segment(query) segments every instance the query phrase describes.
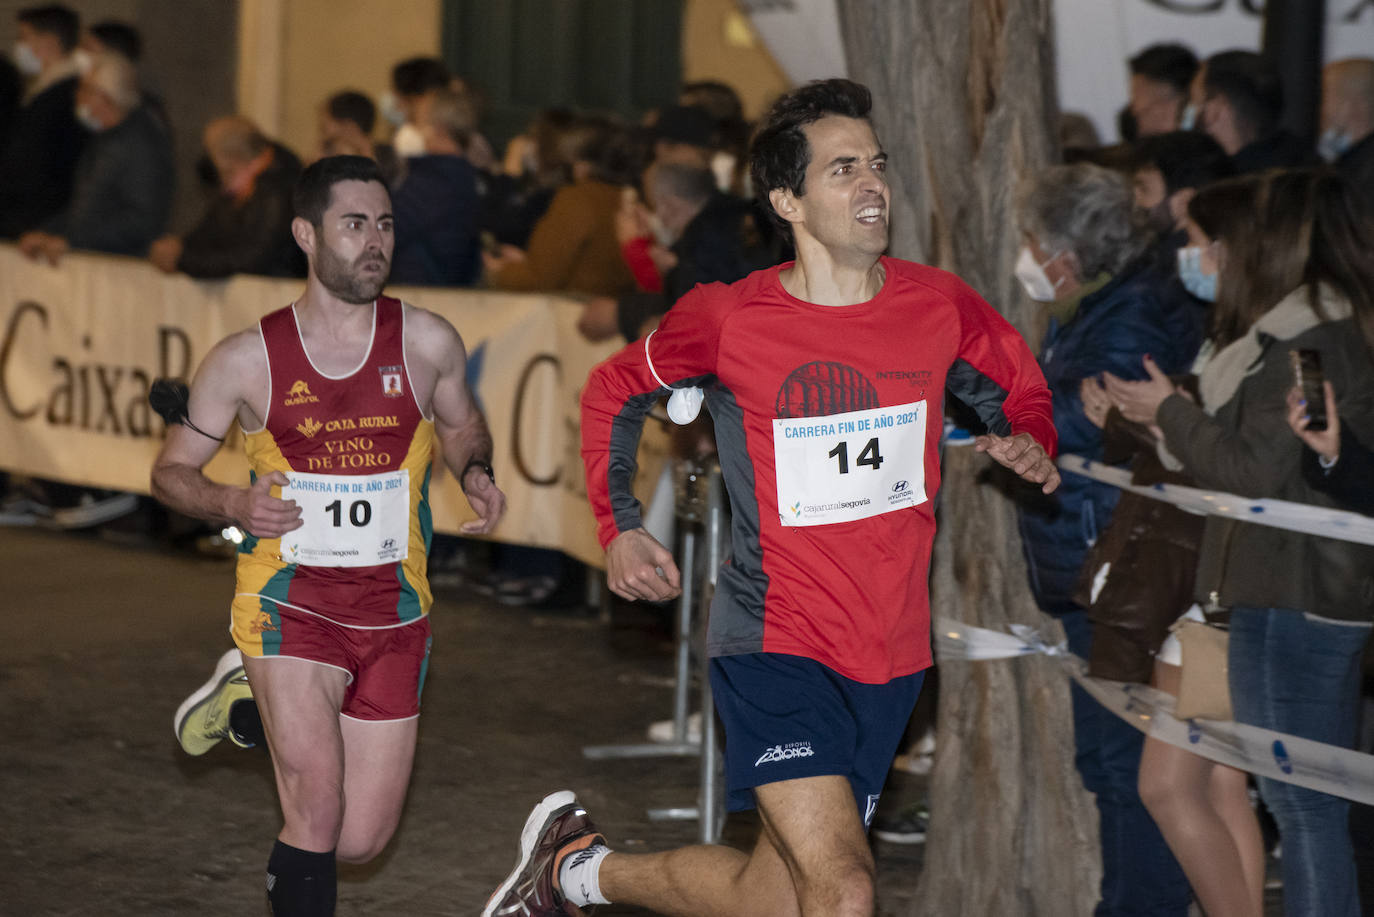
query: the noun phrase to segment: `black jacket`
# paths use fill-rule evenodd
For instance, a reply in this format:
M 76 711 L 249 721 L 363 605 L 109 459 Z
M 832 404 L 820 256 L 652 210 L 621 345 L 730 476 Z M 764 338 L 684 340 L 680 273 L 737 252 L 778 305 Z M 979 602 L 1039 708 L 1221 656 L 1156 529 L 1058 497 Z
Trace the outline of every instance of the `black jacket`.
M 480 203 L 476 171 L 465 158 L 455 155 L 424 155 L 408 159 L 404 176 L 390 194 L 396 229 L 391 281 L 395 283 L 449 286 L 472 286 L 481 274 L 479 233 Z
M 1311 147 L 1296 136 L 1284 130 L 1280 130 L 1264 138 L 1254 141 L 1237 151 L 1232 158 L 1238 174 L 1260 172 L 1273 168 L 1297 168 L 1315 166 L 1319 161 Z
M 0 158 L 0 237 L 13 238 L 30 229 L 36 229 L 66 206 L 70 198 L 76 165 L 90 133 L 75 119 L 77 78 L 71 76 L 48 87 L 15 112 Z
M 47 231 L 65 237 L 71 247 L 127 255 L 144 255 L 152 241 L 165 231 L 174 185 L 174 169 L 170 139 L 165 126 L 146 106 L 139 106 L 117 125 L 92 137 L 77 165 L 72 196 L 67 208 L 44 226 Z
M 293 215 L 292 192 L 301 168 L 299 159 L 283 146 L 274 144 L 272 162 L 257 178 L 250 196 L 241 203 L 224 194 L 218 194 L 199 223 L 183 237 L 183 251 L 177 265 L 177 269 L 195 278 L 224 278 L 236 273 L 289 277 L 305 276 L 305 260 L 292 235 L 290 227 Z
M 1365 446 L 1343 424 L 1340 434 L 1340 451 L 1337 463 L 1329 469 L 1322 468 L 1316 452 L 1304 448 L 1303 465 L 1304 478 L 1311 487 L 1332 497 L 1344 508 L 1368 515 L 1374 515 L 1374 452 Z

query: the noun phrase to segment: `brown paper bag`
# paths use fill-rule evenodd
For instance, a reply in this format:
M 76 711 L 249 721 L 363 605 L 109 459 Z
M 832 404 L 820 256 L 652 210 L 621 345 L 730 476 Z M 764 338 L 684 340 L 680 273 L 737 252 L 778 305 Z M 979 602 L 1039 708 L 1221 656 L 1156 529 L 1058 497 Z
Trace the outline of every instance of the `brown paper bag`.
M 1229 632 L 1224 629 L 1196 621 L 1180 621 L 1176 632 L 1182 646 L 1182 668 L 1178 695 L 1175 707 L 1175 716 L 1181 720 L 1196 718 L 1223 720 L 1232 720 L 1233 716 L 1229 690 L 1228 655 Z

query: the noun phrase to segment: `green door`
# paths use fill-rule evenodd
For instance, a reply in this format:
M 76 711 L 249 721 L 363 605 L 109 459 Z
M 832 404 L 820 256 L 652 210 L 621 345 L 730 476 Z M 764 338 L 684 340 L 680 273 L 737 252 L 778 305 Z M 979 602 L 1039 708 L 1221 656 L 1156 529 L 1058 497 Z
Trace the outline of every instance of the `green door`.
M 674 102 L 681 77 L 680 63 L 682 0 L 444 0 L 442 54 L 453 72 L 471 81 L 487 95 L 488 107 L 484 130 L 498 148 L 523 129 L 538 109 L 554 106 L 615 113 L 636 121 L 645 110 Z

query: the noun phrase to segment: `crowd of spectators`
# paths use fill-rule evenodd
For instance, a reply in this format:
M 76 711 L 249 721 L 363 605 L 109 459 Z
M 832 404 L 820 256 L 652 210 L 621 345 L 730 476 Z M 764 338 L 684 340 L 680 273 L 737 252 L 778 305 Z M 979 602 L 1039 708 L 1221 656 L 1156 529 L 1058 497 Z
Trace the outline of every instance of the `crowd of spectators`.
M 1301 138 L 1284 129 L 1281 80 L 1261 54 L 1231 49 L 1200 60 L 1186 46 L 1151 46 L 1129 60 L 1129 104 L 1119 120 L 1124 143 L 1100 148 L 1087 121 L 1065 119 L 1065 163 L 1033 177 L 1021 198 L 1018 280 L 1049 313 L 1040 352 L 1063 450 L 1132 468 L 1137 483 L 1170 481 L 1370 513 L 1374 407 L 1374 59 L 1337 60 L 1323 71 L 1319 138 Z M 589 340 L 638 339 L 696 283 L 731 281 L 789 257 L 786 241 L 752 196 L 743 167 L 750 130 L 737 94 L 718 82 L 687 84 L 677 99 L 635 124 L 604 113 L 546 108 L 498 154 L 484 133 L 482 93 L 434 57 L 400 61 L 380 103 L 352 88 L 321 101 L 314 157 L 348 153 L 376 158 L 390 186 L 396 221 L 393 283 L 566 293 L 584 303 L 579 328 Z M 1071 474 L 1053 497 L 1023 500 L 1019 512 L 1032 593 L 1099 675 L 1176 689 L 1179 659 L 1168 635 L 1175 618 L 1232 616 L 1231 688 L 1241 721 L 1349 747 L 1355 739 L 1359 661 L 1374 615 L 1374 557 L 1353 543 L 1193 517 Z M 238 113 L 213 119 L 201 138 L 207 205 L 190 232 L 167 234 L 173 187 L 171 132 L 162 104 L 139 83 L 139 33 L 121 22 L 96 23 L 83 33 L 75 13 L 55 4 L 20 11 L 14 60 L 0 63 L 0 237 L 55 265 L 70 248 L 144 257 L 161 270 L 214 279 L 241 273 L 301 277 L 304 265 L 290 232 L 290 196 L 302 159 Z M 1076 761 L 1099 809 L 1104 872 L 1099 914 L 1186 914 L 1194 896 L 1208 914 L 1259 915 L 1264 874 L 1259 835 L 1244 773 L 1156 744 L 1075 688 Z M 1358 914 L 1359 905 L 1343 801 L 1264 779 L 1258 789 L 1277 821 L 1289 913 Z M 1318 349 L 1327 369 L 1326 430 L 1309 429 L 1309 406 L 1289 383 L 1289 350 Z M 519 554 L 516 574 L 542 569 L 540 557 Z
M 391 189 L 397 229 L 391 280 L 398 284 L 566 293 L 587 302 L 581 327 L 589 337 L 636 336 L 696 282 L 728 281 L 786 257 L 785 246 L 749 197 L 742 166 L 749 131 L 738 96 L 724 83 L 700 82 L 684 86 L 680 98 L 634 123 L 600 111 L 541 110 L 498 157 L 481 128 L 485 101 L 479 90 L 434 57 L 398 61 L 378 102 L 357 89 L 344 89 L 323 100 L 318 109 L 318 140 L 305 159 L 352 153 L 377 159 Z M 198 171 L 206 198 L 201 218 L 185 233 L 168 232 L 173 191 L 172 130 L 160 100 L 142 88 L 137 69 L 143 46 L 136 28 L 113 20 L 82 29 L 75 12 L 57 4 L 21 9 L 14 58 L 0 74 L 0 238 L 16 241 L 24 254 L 56 264 L 70 248 L 144 257 L 161 271 L 212 280 L 239 273 L 302 277 L 304 264 L 290 232 L 290 193 L 303 159 L 241 114 L 228 113 L 210 120 L 203 133 Z
M 1301 138 L 1284 129 L 1282 84 L 1270 62 L 1255 52 L 1230 49 L 1200 60 L 1182 44 L 1147 47 L 1129 61 L 1130 97 L 1119 123 L 1125 142 L 1101 148 L 1069 119 L 1061 126 L 1066 162 L 1034 177 L 1021 202 L 1023 246 L 1016 273 L 1029 296 L 1046 304 L 1048 328 L 1040 349 L 1063 451 L 1130 468 L 1136 485 L 1183 484 L 1244 496 L 1370 513 L 1369 445 L 1374 427 L 1374 59 L 1337 60 L 1324 68 L 1319 137 Z M 1362 658 L 1374 617 L 1374 549 L 1354 542 L 1213 516 L 1204 518 L 1070 474 L 1054 497 L 1019 501 L 1030 586 L 1041 608 L 1062 622 L 1071 647 L 1097 676 L 1178 692 L 1186 657 L 1174 632 L 1186 618 L 1230 628 L 1226 673 L 1236 721 L 1333 745 L 1353 748 L 1359 722 Z M 1267 847 L 1278 847 L 1285 913 L 1352 916 L 1362 912 L 1347 800 L 1266 777 L 1253 781 L 1275 830 L 1266 842 L 1249 789 L 1249 774 L 1141 733 L 1075 686 L 1073 698 L 1077 766 L 1099 809 L 1103 873 L 1098 915 L 1186 915 L 1194 899 L 1206 914 L 1262 915 Z M 1327 380 L 1319 394 L 1298 389 L 1292 363 L 1315 352 Z M 1311 397 L 1325 403 L 1326 429 L 1310 429 Z

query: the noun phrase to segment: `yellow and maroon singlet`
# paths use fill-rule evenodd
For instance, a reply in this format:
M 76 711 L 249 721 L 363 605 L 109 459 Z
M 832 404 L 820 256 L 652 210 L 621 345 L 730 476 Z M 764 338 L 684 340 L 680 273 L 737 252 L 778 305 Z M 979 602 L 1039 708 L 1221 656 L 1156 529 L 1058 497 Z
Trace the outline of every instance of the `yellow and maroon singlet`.
M 304 349 L 292 305 L 265 316 L 259 324 L 268 360 L 270 401 L 263 429 L 246 433 L 245 447 L 254 478 L 281 470 L 291 483 L 271 489 L 274 496 L 295 500 L 302 509 L 303 526 L 279 538 L 248 537 L 239 548 L 232 628 L 239 646 L 258 655 L 274 655 L 282 651 L 280 605 L 316 615 L 351 628 L 390 628 L 414 622 L 428 613 L 432 599 L 425 572 L 432 531 L 428 489 L 435 438 L 433 422 L 422 415 L 411 386 L 404 355 L 404 306 L 396 299 L 379 297 L 374 306 L 372 342 L 358 368 L 338 377 L 317 371 Z

